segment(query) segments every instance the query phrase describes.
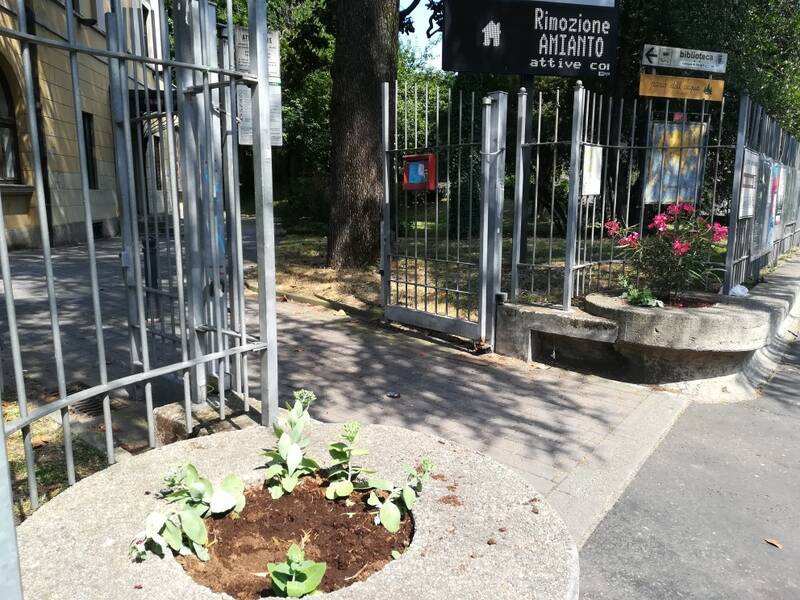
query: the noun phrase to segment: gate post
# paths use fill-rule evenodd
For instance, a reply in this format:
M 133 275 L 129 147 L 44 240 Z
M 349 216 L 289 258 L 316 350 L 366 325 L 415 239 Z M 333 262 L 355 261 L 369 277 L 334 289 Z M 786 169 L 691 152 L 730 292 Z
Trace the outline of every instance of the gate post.
M 512 302 L 516 302 L 519 289 L 519 264 L 521 260 L 521 256 L 523 241 L 523 233 L 526 222 L 524 211 L 525 205 L 524 196 L 527 185 L 526 170 L 527 155 L 523 149 L 526 142 L 527 118 L 527 92 L 524 87 L 519 90 L 518 99 L 515 180 L 512 243 L 511 272 L 511 287 L 509 291 L 509 298 Z
M 504 192 L 505 166 L 505 143 L 507 108 L 507 92 L 493 92 L 483 99 L 482 139 L 481 144 L 481 237 L 480 260 L 479 331 L 480 343 L 494 347 L 494 338 L 497 296 L 500 292 L 500 283 L 502 248 L 502 219 Z
M 390 304 L 390 288 L 391 266 L 390 258 L 391 250 L 391 239 L 390 235 L 391 223 L 389 175 L 392 158 L 389 151 L 390 143 L 390 83 L 385 81 L 382 85 L 382 117 L 383 121 L 382 134 L 383 172 L 384 191 L 381 227 L 381 302 L 384 309 Z
M 565 245 L 565 260 L 564 283 L 562 306 L 565 311 L 571 310 L 571 303 L 574 283 L 573 274 L 575 266 L 578 210 L 580 199 L 580 193 L 582 142 L 582 137 L 585 101 L 585 91 L 580 80 L 575 85 L 574 91 L 569 178 L 569 189 L 566 238 Z
M 743 93 L 740 99 L 739 115 L 732 192 L 729 216 L 729 227 L 727 244 L 726 263 L 723 287 L 723 294 L 727 296 L 734 285 L 733 280 L 736 263 L 736 249 L 738 241 L 738 233 L 739 207 L 744 159 L 746 131 L 750 107 L 750 99 L 748 93 Z

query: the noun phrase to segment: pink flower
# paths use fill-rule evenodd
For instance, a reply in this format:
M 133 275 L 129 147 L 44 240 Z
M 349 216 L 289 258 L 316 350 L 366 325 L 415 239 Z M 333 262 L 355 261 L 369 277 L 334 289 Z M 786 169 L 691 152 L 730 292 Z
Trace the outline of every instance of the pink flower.
M 664 232 L 667 228 L 668 224 L 672 221 L 672 217 L 665 213 L 660 213 L 655 215 L 652 221 L 647 228 L 651 229 L 655 229 L 659 232 Z
M 622 238 L 618 242 L 618 246 L 621 247 L 638 248 L 640 236 L 638 232 L 633 232 L 628 235 Z
M 667 211 L 669 214 L 677 216 L 683 212 L 690 214 L 694 213 L 696 209 L 691 203 L 677 203 L 679 204 L 674 204 L 667 207 Z
M 620 231 L 621 227 L 620 223 L 616 220 L 608 220 L 604 225 L 604 227 L 610 236 L 616 236 Z
M 691 249 L 691 244 L 688 242 L 683 242 L 676 239 L 672 244 L 674 254 L 679 257 L 684 255 L 688 253 Z
M 713 225 L 713 242 L 719 242 L 727 238 L 728 232 L 728 227 L 719 224 L 715 222 Z

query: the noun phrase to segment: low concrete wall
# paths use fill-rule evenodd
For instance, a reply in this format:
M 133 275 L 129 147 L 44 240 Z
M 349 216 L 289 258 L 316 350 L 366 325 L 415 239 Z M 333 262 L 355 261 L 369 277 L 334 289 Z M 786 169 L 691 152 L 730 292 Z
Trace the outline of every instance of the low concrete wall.
M 683 391 L 693 388 L 699 393 L 709 393 L 709 384 L 739 387 L 746 397 L 771 372 L 769 366 L 781 343 L 781 334 L 787 329 L 794 308 L 800 307 L 800 257 L 785 262 L 743 299 L 709 294 L 696 294 L 697 298 L 713 305 L 699 308 L 646 308 L 632 306 L 620 298 L 605 294 L 590 294 L 585 301 L 585 311 L 574 309 L 569 312 L 554 309 L 506 304 L 498 308 L 496 351 L 527 361 L 533 360 L 591 371 L 604 375 L 641 383 L 680 384 Z

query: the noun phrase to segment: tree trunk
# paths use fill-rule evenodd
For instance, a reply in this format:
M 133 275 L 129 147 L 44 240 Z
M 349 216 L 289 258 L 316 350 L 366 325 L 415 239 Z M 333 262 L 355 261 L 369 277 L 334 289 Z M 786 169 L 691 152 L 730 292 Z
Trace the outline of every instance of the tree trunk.
M 399 18 L 397 0 L 338 0 L 336 11 L 336 44 L 332 69 L 333 83 L 330 118 L 332 145 L 331 210 L 328 243 L 328 265 L 333 268 L 361 267 L 376 264 L 379 258 L 381 209 L 383 194 L 382 115 L 381 84 L 386 81 L 394 82 L 396 75 Z

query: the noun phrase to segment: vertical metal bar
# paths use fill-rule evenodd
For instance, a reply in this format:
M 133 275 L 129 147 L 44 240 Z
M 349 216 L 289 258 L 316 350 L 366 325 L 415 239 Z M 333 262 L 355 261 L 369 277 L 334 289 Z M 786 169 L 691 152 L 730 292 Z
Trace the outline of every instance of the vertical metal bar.
M 169 159 L 167 163 L 169 171 L 169 196 L 172 208 L 172 221 L 179 316 L 181 356 L 182 361 L 187 361 L 189 354 L 187 335 L 185 289 L 180 221 L 178 182 L 176 163 L 178 156 L 176 145 L 174 127 L 174 112 L 172 92 L 173 71 L 172 67 L 166 67 L 163 72 L 164 104 L 168 153 Z M 183 380 L 184 400 L 185 426 L 187 433 L 192 433 L 191 396 L 191 383 L 189 371 L 184 371 L 182 375 Z M 162 55 L 166 58 L 170 56 L 170 49 L 168 33 L 166 9 L 163 2 L 159 2 L 160 18 L 160 40 Z M 184 187 L 186 178 L 184 173 Z M 186 135 L 191 135 L 187 130 Z
M 558 164 L 559 130 L 560 106 L 560 90 L 556 90 L 556 108 L 554 118 L 554 130 L 552 147 L 553 149 L 553 166 L 551 176 L 551 187 L 550 191 L 551 199 L 549 210 L 549 217 L 550 221 L 549 230 L 548 260 L 547 273 L 547 293 L 548 301 L 551 294 L 551 279 L 553 263 L 553 246 L 554 224 L 555 201 L 556 189 L 556 165 Z
M 28 415 L 27 398 L 17 323 L 16 311 L 8 252 L 2 196 L 0 191 L 0 267 L 2 271 L 3 287 L 11 350 L 15 387 L 20 416 L 24 418 Z M 33 510 L 37 509 L 39 505 L 35 460 L 32 443 L 32 434 L 30 426 L 26 426 L 21 429 L 25 457 L 29 498 Z M 5 452 L 5 436 L 3 428 L 3 447 Z M 4 421 L 0 420 L 0 428 L 4 427 Z M 4 459 L 3 464 L 8 464 Z
M 197 176 L 198 145 L 196 140 L 198 113 L 195 99 L 186 89 L 194 85 L 194 72 L 185 68 L 178 68 L 176 74 L 178 115 L 181 126 L 180 148 L 182 157 L 183 211 L 188 263 L 188 315 L 189 355 L 191 359 L 205 355 L 205 345 L 198 328 L 204 321 L 203 308 L 204 304 L 203 291 L 207 287 L 200 244 L 197 200 L 199 196 Z M 175 30 L 175 48 L 177 60 L 194 62 L 191 3 L 176 1 L 173 5 Z M 198 365 L 191 370 L 190 376 L 192 399 L 196 405 L 206 402 L 206 365 Z
M 391 224 L 389 165 L 391 158 L 389 150 L 390 122 L 389 118 L 390 104 L 390 83 L 385 81 L 382 85 L 382 103 L 383 133 L 382 140 L 383 162 L 384 197 L 382 210 L 381 237 L 381 298 L 383 307 L 386 308 L 389 304 L 391 268 L 390 260 L 391 246 L 390 234 Z
M 37 211 L 41 240 L 47 292 L 49 313 L 53 343 L 56 374 L 59 397 L 64 399 L 67 395 L 64 369 L 62 347 L 51 255 L 51 245 L 44 187 L 44 177 L 41 162 L 41 149 L 34 91 L 33 69 L 29 42 L 20 39 L 26 111 L 28 122 L 28 134 L 31 152 Z M 66 468 L 69 485 L 75 484 L 75 475 L 69 409 L 65 408 L 60 411 L 63 431 Z M 27 18 L 25 0 L 17 0 L 17 15 L 20 32 L 28 33 Z
M 0 597 L 6 600 L 23 600 L 23 592 L 13 507 L 13 497 L 8 459 L 7 455 L 5 431 L 3 425 L 2 402 L 0 402 L 0 574 Z M 4 224 L 0 223 L 1 236 L 5 238 Z M 0 239 L 0 244 L 5 248 L 5 239 Z
M 93 226 L 93 216 L 89 191 L 87 150 L 82 129 L 83 119 L 80 93 L 79 68 L 77 52 L 69 51 L 70 74 L 79 163 L 79 171 L 81 183 L 81 198 L 83 203 L 85 231 L 87 245 L 92 302 L 99 375 L 101 384 L 108 383 L 102 317 L 99 293 L 99 285 L 96 260 L 96 253 Z M 113 437 L 109 397 L 106 393 L 102 402 L 107 460 L 110 465 L 115 462 Z M 68 42 L 74 45 L 76 41 L 75 24 L 75 16 L 72 0 L 65 0 L 65 12 Z
M 580 197 L 580 163 L 582 151 L 582 129 L 584 113 L 585 94 L 582 82 L 578 81 L 574 87 L 570 165 L 569 172 L 569 193 L 565 255 L 564 287 L 563 291 L 562 308 L 568 312 L 571 308 L 571 303 L 573 292 L 573 271 L 575 266 L 578 210 Z
M 519 265 L 521 253 L 523 221 L 524 217 L 523 213 L 524 209 L 523 201 L 524 189 L 527 183 L 525 177 L 523 144 L 526 143 L 525 137 L 527 110 L 527 90 L 523 87 L 518 91 L 517 122 L 516 153 L 513 226 L 512 239 L 511 274 L 511 286 L 509 292 L 509 298 L 512 302 L 516 302 L 519 288 Z
M 729 294 L 731 288 L 737 284 L 733 278 L 733 271 L 735 264 L 735 252 L 738 234 L 739 218 L 739 206 L 745 150 L 745 139 L 750 100 L 749 95 L 745 93 L 741 97 L 740 102 L 736 150 L 730 211 L 725 274 L 723 289 L 723 294 Z
M 253 124 L 254 138 L 253 153 L 257 226 L 258 273 L 259 281 L 259 321 L 261 341 L 267 343 L 267 349 L 261 356 L 261 368 L 260 379 L 262 410 L 262 424 L 269 425 L 278 414 L 278 379 L 276 306 L 275 285 L 275 254 L 272 175 L 272 154 L 270 134 L 270 109 L 268 88 L 267 35 L 267 1 L 249 0 L 248 5 L 251 72 L 259 82 L 252 88 Z
M 139 235 L 137 217 L 136 193 L 133 160 L 128 153 L 126 169 L 129 196 L 130 201 L 127 210 L 132 230 L 132 246 L 136 250 L 132 256 L 134 271 L 142 366 L 144 372 L 149 371 L 150 367 L 141 265 L 141 259 L 139 251 Z M 124 17 L 121 6 L 121 0 L 114 0 L 114 11 L 116 18 L 116 28 L 112 28 L 113 33 L 109 32 L 109 43 L 113 45 L 113 50 L 128 49 L 120 33 L 126 31 L 124 24 Z M 148 380 L 145 384 L 145 399 L 149 445 L 155 448 L 155 435 L 152 394 L 152 383 Z M 122 125 L 125 147 L 129 149 L 133 146 L 128 102 L 123 102 Z M 127 83 L 128 77 L 126 61 L 122 60 L 119 64 L 119 80 Z

